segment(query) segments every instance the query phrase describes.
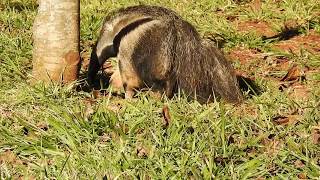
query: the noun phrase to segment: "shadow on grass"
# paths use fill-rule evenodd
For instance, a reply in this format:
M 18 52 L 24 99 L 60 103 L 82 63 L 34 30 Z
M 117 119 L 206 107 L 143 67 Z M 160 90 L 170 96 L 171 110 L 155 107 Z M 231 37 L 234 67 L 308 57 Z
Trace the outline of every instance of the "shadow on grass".
M 88 82 L 86 80 L 81 83 L 77 86 L 77 90 L 80 91 L 89 92 L 98 91 L 102 94 L 106 94 L 111 93 L 106 89 L 109 87 L 109 83 L 110 77 L 102 73 L 99 73 L 96 78 L 93 85 L 90 86 Z M 256 96 L 260 96 L 263 91 L 255 82 L 255 81 L 249 78 L 243 76 L 237 75 L 237 78 L 241 91 L 246 92 L 248 93 L 249 97 Z M 115 96 L 121 98 L 125 98 L 124 94 L 120 94 L 118 93 L 112 92 L 111 96 Z M 87 75 L 86 73 L 82 73 L 81 75 L 80 73 L 80 79 L 86 79 Z
M 278 39 L 279 41 L 288 40 L 292 38 L 301 34 L 300 30 L 301 28 L 299 25 L 298 27 L 290 28 L 286 28 L 281 32 L 278 34 L 274 36 L 270 37 L 262 37 L 262 39 L 263 41 L 268 40 Z
M 255 81 L 249 78 L 242 76 L 238 75 L 236 76 L 241 90 L 244 92 L 248 92 L 248 94 L 250 97 L 255 96 L 261 95 L 262 91 L 263 92 L 262 88 L 259 87 L 255 82 Z
M 87 80 L 87 73 L 80 73 L 79 78 L 80 79 L 84 79 L 84 81 L 83 81 L 78 85 L 77 89 L 78 91 L 91 92 L 92 90 L 96 90 L 107 89 L 109 87 L 109 83 L 110 77 L 107 76 L 103 73 L 98 73 L 95 80 L 93 82 L 95 83 L 91 85 L 90 86 Z
M 313 18 L 306 23 L 307 24 L 297 25 L 285 25 L 285 26 L 280 33 L 275 35 L 271 37 L 262 37 L 262 39 L 263 41 L 268 40 L 277 40 L 281 41 L 288 40 L 303 33 L 303 31 L 304 27 L 308 27 L 309 30 L 313 29 L 319 24 L 320 18 L 318 17 L 313 17 Z
M 109 94 L 110 92 L 106 89 L 109 87 L 110 83 L 109 84 L 110 77 L 103 73 L 98 73 L 93 85 L 89 85 L 88 81 L 87 80 L 87 73 L 82 73 L 79 75 L 79 79 L 81 79 L 85 80 L 78 84 L 77 88 L 76 86 L 77 91 L 92 92 L 94 95 L 96 91 L 99 94 Z M 111 92 L 112 96 L 117 97 L 124 99 L 125 97 L 126 96 L 122 93 L 120 94 L 116 92 Z

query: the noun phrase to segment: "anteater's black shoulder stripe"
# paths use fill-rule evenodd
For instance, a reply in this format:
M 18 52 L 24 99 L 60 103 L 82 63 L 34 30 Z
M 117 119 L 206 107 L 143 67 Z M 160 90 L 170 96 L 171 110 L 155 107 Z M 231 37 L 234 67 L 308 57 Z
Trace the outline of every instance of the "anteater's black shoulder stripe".
M 147 18 L 140 19 L 131 23 L 125 27 L 121 29 L 119 33 L 114 37 L 113 44 L 115 53 L 118 54 L 119 46 L 122 39 L 122 38 L 130 32 L 137 28 L 141 25 L 148 22 L 155 20 L 149 17 L 145 17 Z

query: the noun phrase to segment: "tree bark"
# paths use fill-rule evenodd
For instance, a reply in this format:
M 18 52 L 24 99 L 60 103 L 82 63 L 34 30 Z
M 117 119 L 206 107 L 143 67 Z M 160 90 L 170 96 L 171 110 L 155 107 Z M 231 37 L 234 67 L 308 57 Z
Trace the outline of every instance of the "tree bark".
M 77 79 L 78 75 L 80 62 L 79 47 L 80 33 L 79 29 L 80 19 L 80 4 L 79 0 L 38 0 L 39 4 L 38 13 L 35 19 L 33 33 L 33 70 L 32 75 L 34 81 L 54 82 L 63 83 L 71 82 Z

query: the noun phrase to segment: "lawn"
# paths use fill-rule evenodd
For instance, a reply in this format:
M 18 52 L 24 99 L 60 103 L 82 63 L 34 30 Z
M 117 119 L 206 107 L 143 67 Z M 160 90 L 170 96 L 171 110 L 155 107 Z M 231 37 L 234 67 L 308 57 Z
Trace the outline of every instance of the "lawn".
M 261 94 L 249 95 L 245 92 L 246 100 L 239 105 L 217 102 L 202 105 L 194 101 L 188 101 L 181 95 L 177 95 L 172 99 L 159 100 L 152 97 L 149 92 L 142 92 L 132 101 L 109 95 L 108 90 L 94 93 L 75 89 L 71 86 L 43 85 L 31 86 L 29 82 L 32 66 L 32 25 L 37 9 L 36 0 L 1 0 L 0 7 L 0 179 L 143 179 L 312 179 L 320 179 L 320 3 L 316 0 L 297 1 L 293 0 L 238 1 L 226 0 L 202 0 L 198 1 L 148 0 L 144 1 L 132 0 L 81 0 L 81 56 L 83 60 L 82 74 L 86 73 L 86 65 L 91 52 L 91 46 L 96 40 L 104 18 L 108 12 L 123 7 L 140 4 L 160 5 L 174 10 L 197 28 L 202 37 L 212 39 L 221 48 L 232 63 L 238 74 L 255 81 L 261 90 Z M 81 84 L 85 80 L 81 79 L 77 82 Z

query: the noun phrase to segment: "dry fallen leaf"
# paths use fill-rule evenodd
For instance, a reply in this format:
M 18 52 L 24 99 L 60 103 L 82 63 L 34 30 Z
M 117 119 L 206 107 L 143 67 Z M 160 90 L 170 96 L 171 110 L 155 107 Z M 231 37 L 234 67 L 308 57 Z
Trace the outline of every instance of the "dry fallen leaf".
M 137 151 L 137 155 L 140 159 L 141 158 L 147 157 L 148 154 L 146 149 L 144 147 L 140 146 L 138 147 L 136 153 Z
M 220 156 L 215 158 L 214 157 L 214 161 L 216 164 L 225 165 L 227 163 L 228 159 Z
M 295 81 L 299 79 L 299 78 L 303 76 L 302 73 L 301 69 L 295 64 L 294 66 L 289 69 L 287 74 L 280 80 L 283 81 Z
M 288 123 L 289 122 L 289 118 L 285 116 L 278 116 L 274 118 L 273 117 L 273 122 L 278 125 L 284 125 Z
M 300 160 L 296 160 L 294 163 L 295 167 L 298 168 L 302 168 L 306 165 Z
M 306 174 L 304 173 L 300 173 L 299 175 L 298 173 L 298 178 L 301 179 L 308 179 Z
M 44 122 L 39 122 L 36 126 L 41 129 L 45 131 L 47 131 L 49 128 L 48 124 Z
M 315 144 L 320 144 L 320 126 L 316 127 L 313 127 L 311 137 L 312 135 L 312 142 Z
M 282 125 L 295 124 L 298 120 L 298 115 L 289 115 L 287 116 L 277 116 L 272 119 L 274 124 L 278 125 Z
M 167 105 L 165 105 L 162 110 L 163 120 L 163 125 L 165 128 L 168 127 L 171 121 L 171 117 L 169 111 L 169 109 Z

